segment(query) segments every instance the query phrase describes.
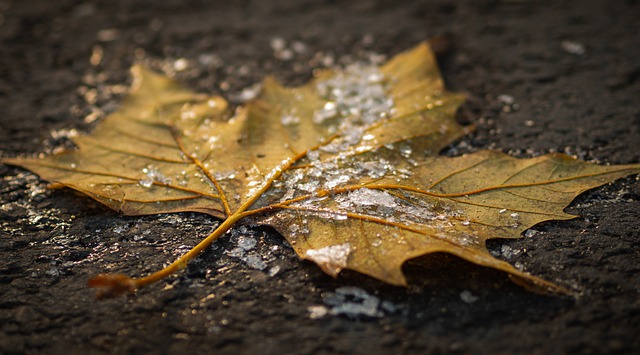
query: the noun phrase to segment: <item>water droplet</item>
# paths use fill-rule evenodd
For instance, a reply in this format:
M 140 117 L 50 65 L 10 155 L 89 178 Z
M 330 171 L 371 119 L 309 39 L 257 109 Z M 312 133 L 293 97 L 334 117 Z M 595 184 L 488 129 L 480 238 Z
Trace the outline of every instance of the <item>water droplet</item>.
M 576 55 L 581 55 L 585 54 L 586 50 L 584 45 L 581 43 L 575 41 L 565 40 L 561 42 L 561 46 L 563 50 L 564 50 L 568 53 Z
M 146 176 L 138 181 L 140 185 L 146 188 L 150 188 L 155 182 L 162 184 L 167 185 L 171 183 L 171 179 L 165 176 L 153 165 L 149 165 L 148 167 L 142 169 L 142 171 Z
M 399 150 L 400 150 L 401 155 L 406 158 L 408 158 L 411 156 L 412 152 L 412 150 L 411 146 L 407 145 L 402 145 Z
M 279 51 L 284 49 L 286 46 L 286 42 L 284 38 L 280 37 L 273 37 L 272 39 L 271 37 L 270 44 L 271 48 L 275 51 Z
M 235 95 L 231 95 L 233 99 L 239 102 L 247 102 L 251 100 L 252 100 L 258 96 L 262 89 L 262 87 L 261 83 L 258 83 L 251 86 L 244 88 L 239 94 Z
M 520 262 L 516 262 L 514 265 L 515 268 L 521 271 L 525 270 L 524 269 L 524 265 Z
M 509 259 L 514 255 L 514 251 L 513 250 L 510 246 L 506 245 L 502 245 L 501 249 L 501 253 L 504 258 Z
M 499 101 L 505 105 L 510 105 L 514 104 L 515 100 L 513 96 L 504 94 L 497 96 L 498 101 Z
M 153 179 L 147 178 L 143 178 L 145 179 L 140 179 L 139 182 L 140 185 L 146 188 L 150 188 L 153 184 Z
M 174 70 L 179 71 L 183 71 L 187 69 L 189 64 L 188 60 L 184 58 L 179 58 L 181 59 L 176 60 L 173 65 Z
M 280 266 L 276 265 L 272 267 L 271 267 L 268 272 L 268 275 L 272 277 L 276 275 L 280 272 Z
M 300 122 L 300 118 L 297 116 L 290 114 L 283 114 L 281 118 L 281 124 L 285 126 L 288 126 L 297 124 Z
M 293 41 L 291 45 L 292 48 L 294 52 L 299 53 L 304 53 L 307 49 L 307 45 L 304 43 L 300 41 Z
M 314 319 L 319 319 L 325 317 L 329 312 L 329 310 L 324 306 L 317 305 L 315 306 L 308 306 L 307 310 L 309 314 L 309 318 Z

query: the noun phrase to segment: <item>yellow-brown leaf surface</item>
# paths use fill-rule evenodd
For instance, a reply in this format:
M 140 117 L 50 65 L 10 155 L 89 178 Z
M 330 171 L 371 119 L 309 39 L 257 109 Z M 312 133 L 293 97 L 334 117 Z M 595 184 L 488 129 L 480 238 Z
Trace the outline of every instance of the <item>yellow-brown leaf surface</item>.
M 137 66 L 133 68 L 134 85 L 119 110 L 104 119 L 91 134 L 74 139 L 78 149 L 40 159 L 5 159 L 5 163 L 22 166 L 47 179 L 77 190 L 126 215 L 137 215 L 190 211 L 206 213 L 225 220 L 204 242 L 157 276 L 133 280 L 119 276 L 108 282 L 122 283 L 118 289 L 130 290 L 161 278 L 174 271 L 237 223 L 267 224 L 276 228 L 291 244 L 301 257 L 315 262 L 329 274 L 335 276 L 343 269 L 352 269 L 395 285 L 407 284 L 400 268 L 405 261 L 428 253 L 446 252 L 483 266 L 498 269 L 539 290 L 563 292 L 563 288 L 523 272 L 491 256 L 484 245 L 489 238 L 517 238 L 526 229 L 542 221 L 574 218 L 562 211 L 580 192 L 640 171 L 640 165 L 604 166 L 591 164 L 558 154 L 519 160 L 491 150 L 453 158 L 437 156 L 441 149 L 467 132 L 455 121 L 454 115 L 464 97 L 446 91 L 430 49 L 426 43 L 395 57 L 381 67 L 355 64 L 341 70 L 322 72 L 307 85 L 295 88 L 284 88 L 268 77 L 258 98 L 232 112 L 224 98 L 193 93 L 167 78 Z

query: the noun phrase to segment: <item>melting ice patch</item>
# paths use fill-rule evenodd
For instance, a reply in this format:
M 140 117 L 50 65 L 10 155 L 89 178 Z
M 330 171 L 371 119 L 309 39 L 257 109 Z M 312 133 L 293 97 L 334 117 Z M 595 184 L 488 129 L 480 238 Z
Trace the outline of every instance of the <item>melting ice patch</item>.
M 346 267 L 351 248 L 349 243 L 343 243 L 345 244 L 333 245 L 318 249 L 313 249 L 307 250 L 306 255 L 309 259 L 321 265 L 324 264 L 330 266 L 341 268 Z
M 345 174 L 346 175 L 341 175 L 329 178 L 324 184 L 325 189 L 332 189 L 338 186 L 347 182 L 351 179 L 350 176 Z
M 360 211 L 364 209 L 374 208 L 383 214 L 393 213 L 393 209 L 398 206 L 395 200 L 395 197 L 384 191 L 363 187 L 353 191 L 351 191 L 346 195 L 341 197 L 338 202 L 341 208 L 346 209 L 355 209 L 356 211 Z
M 406 313 L 406 306 L 402 305 L 397 305 L 391 302 L 383 300 L 358 287 L 348 286 L 344 286 L 336 288 L 335 292 L 330 292 L 323 296 L 323 303 L 326 305 L 317 305 L 308 307 L 309 317 L 313 319 L 321 318 L 327 315 L 332 315 L 336 316 L 340 315 L 354 319 L 362 317 L 382 317 L 386 314 L 393 314 L 399 312 Z
M 343 117 L 351 117 L 353 121 L 363 124 L 370 124 L 382 118 L 389 116 L 393 107 L 393 100 L 387 96 L 383 75 L 376 66 L 366 65 L 358 63 L 347 66 L 344 70 L 338 71 L 333 77 L 317 83 L 316 88 L 321 97 L 328 100 L 321 109 L 314 113 L 314 122 L 319 123 L 338 114 Z
M 357 170 L 356 173 L 363 173 L 367 175 L 372 178 L 376 179 L 384 177 L 389 171 L 395 170 L 395 167 L 390 163 L 383 159 L 378 160 L 366 161 L 359 161 L 355 162 Z
M 315 111 L 312 118 L 313 122 L 320 125 L 329 122 L 334 123 L 333 129 L 340 133 L 340 139 L 335 140 L 319 149 L 327 152 L 334 153 L 347 150 L 348 148 L 357 144 L 364 138 L 364 127 L 377 121 L 392 116 L 394 101 L 387 94 L 383 75 L 376 66 L 357 64 L 351 64 L 343 70 L 338 70 L 334 76 L 328 79 L 317 83 L 316 88 L 318 94 L 327 101 L 321 108 Z M 343 119 L 337 127 L 335 119 Z
M 236 230 L 232 230 L 233 240 L 236 236 L 237 238 L 236 242 L 238 246 L 224 253 L 230 256 L 239 259 L 246 263 L 246 265 L 254 269 L 261 270 L 265 270 L 268 265 L 259 254 L 253 251 L 257 244 L 257 240 L 253 236 L 247 235 L 249 231 L 245 226 L 241 226 Z
M 386 218 L 394 215 L 397 210 L 401 210 L 400 206 L 397 202 L 395 197 L 385 191 L 384 191 L 363 187 L 344 194 L 337 195 L 335 199 L 340 209 L 344 211 L 354 211 L 359 213 L 363 213 Z

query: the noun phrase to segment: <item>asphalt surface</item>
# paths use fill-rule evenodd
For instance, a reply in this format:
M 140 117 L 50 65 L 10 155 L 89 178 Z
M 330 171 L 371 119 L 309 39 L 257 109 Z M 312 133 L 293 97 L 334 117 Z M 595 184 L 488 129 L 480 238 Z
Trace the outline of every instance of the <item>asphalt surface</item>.
M 640 181 L 632 176 L 583 194 L 566 210 L 581 217 L 570 221 L 542 223 L 521 240 L 491 241 L 490 248 L 498 256 L 534 274 L 575 290 L 577 298 L 536 296 L 510 282 L 502 274 L 441 255 L 412 262 L 405 269 L 412 283 L 409 288 L 396 288 L 348 271 L 333 280 L 309 262 L 300 261 L 278 234 L 268 229 L 240 229 L 214 245 L 179 275 L 139 291 L 135 296 L 96 301 L 85 281 L 98 273 L 115 271 L 139 276 L 165 265 L 214 229 L 217 221 L 196 213 L 126 218 L 68 190 L 46 190 L 43 182 L 20 168 L 0 166 L 0 354 L 41 353 L 274 353 L 465 353 L 590 354 L 632 353 L 640 347 Z M 497 149 L 522 158 L 557 151 L 604 164 L 640 163 L 640 26 L 638 1 L 361 1 L 355 2 L 269 1 L 210 2 L 198 1 L 5 1 L 0 1 L 0 152 L 1 156 L 33 155 L 69 146 L 68 136 L 89 131 L 104 115 L 116 109 L 130 81 L 128 68 L 138 61 L 171 75 L 198 91 L 220 94 L 237 103 L 267 74 L 290 86 L 306 82 L 315 68 L 393 55 L 435 36 L 447 44 L 438 58 L 448 87 L 470 97 L 458 114 L 460 123 L 476 125 L 476 131 L 442 152 L 451 156 L 484 149 Z M 257 244 L 238 253 L 248 237 Z M 256 257 L 267 266 L 256 269 Z M 373 304 L 375 312 L 363 310 Z

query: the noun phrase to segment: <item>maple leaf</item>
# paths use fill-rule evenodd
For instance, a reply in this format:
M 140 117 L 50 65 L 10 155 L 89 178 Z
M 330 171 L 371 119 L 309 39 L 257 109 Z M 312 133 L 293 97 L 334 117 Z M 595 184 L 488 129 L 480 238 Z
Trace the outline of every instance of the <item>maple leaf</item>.
M 136 65 L 133 69 L 134 81 L 132 92 L 124 101 L 120 109 L 103 120 L 91 134 L 73 139 L 78 149 L 40 159 L 3 159 L 5 163 L 22 166 L 51 181 L 77 190 L 128 216 L 189 211 L 205 213 L 224 220 L 207 238 L 168 267 L 145 277 L 132 279 L 124 275 L 98 275 L 89 285 L 103 288 L 100 295 L 109 296 L 131 291 L 161 279 L 185 266 L 187 262 L 238 223 L 272 226 L 289 241 L 299 256 L 317 263 L 327 273 L 335 277 L 342 269 L 351 269 L 395 285 L 407 284 L 400 267 L 407 260 L 434 252 L 450 253 L 476 264 L 504 271 L 516 281 L 541 291 L 569 292 L 562 287 L 529 274 L 491 256 L 484 243 L 491 238 L 519 238 L 524 230 L 543 221 L 575 218 L 562 210 L 581 192 L 640 171 L 640 165 L 602 166 L 579 161 L 564 155 L 554 154 L 530 159 L 516 159 L 492 150 L 451 158 L 437 155 L 440 150 L 469 131 L 455 122 L 454 114 L 464 99 L 462 95 L 446 92 L 428 43 L 398 55 L 380 67 L 354 64 L 342 70 L 320 72 L 309 84 L 295 88 L 284 88 L 268 77 L 258 98 L 233 112 L 224 98 L 194 93 L 175 82 Z

